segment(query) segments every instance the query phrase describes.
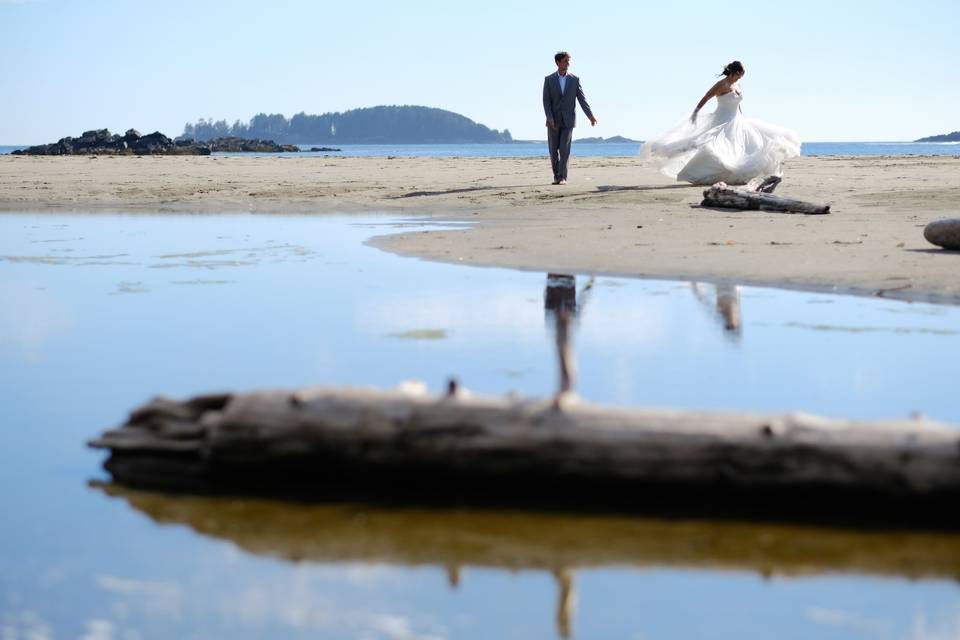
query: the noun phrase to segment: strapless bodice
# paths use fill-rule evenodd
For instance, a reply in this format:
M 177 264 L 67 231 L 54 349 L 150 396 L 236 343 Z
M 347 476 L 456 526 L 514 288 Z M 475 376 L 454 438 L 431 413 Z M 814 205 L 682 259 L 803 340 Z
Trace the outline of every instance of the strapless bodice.
M 742 94 L 732 91 L 727 93 L 717 96 L 718 105 L 717 112 L 722 113 L 736 112 L 743 99 Z

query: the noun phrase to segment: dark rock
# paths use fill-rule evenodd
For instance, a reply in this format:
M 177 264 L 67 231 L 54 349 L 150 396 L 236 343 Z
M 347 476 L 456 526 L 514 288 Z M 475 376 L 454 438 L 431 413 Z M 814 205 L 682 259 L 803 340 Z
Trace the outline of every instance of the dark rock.
M 88 148 L 110 141 L 111 135 L 108 129 L 102 129 L 100 130 L 92 130 L 84 132 L 81 136 L 80 140 L 83 144 L 82 146 Z
M 162 133 L 155 132 L 150 134 L 143 136 L 133 142 L 132 147 L 137 153 L 144 154 L 159 154 L 170 151 L 174 146 L 173 141 Z
M 173 141 L 162 133 L 158 132 L 155 132 L 144 136 L 141 136 L 137 142 L 137 145 L 150 145 L 162 147 L 168 147 L 173 145 Z
M 140 132 L 132 127 L 125 132 L 124 138 L 140 138 L 141 136 Z
M 960 218 L 953 218 L 951 219 L 943 219 L 930 222 L 924 229 L 924 238 L 931 243 L 946 249 L 953 250 L 960 250 Z
M 325 147 L 312 147 L 308 150 L 311 152 L 339 152 L 343 150 L 339 148 Z
M 245 139 L 232 136 L 208 140 L 203 143 L 210 147 L 213 152 L 254 152 L 267 153 L 290 152 L 299 152 L 299 148 L 293 145 L 280 145 L 271 140 Z

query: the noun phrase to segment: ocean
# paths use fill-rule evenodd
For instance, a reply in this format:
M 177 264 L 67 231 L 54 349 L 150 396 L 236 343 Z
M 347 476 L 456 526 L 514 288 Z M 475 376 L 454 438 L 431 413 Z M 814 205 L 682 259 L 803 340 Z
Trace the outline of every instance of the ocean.
M 371 156 L 424 157 L 534 157 L 546 155 L 546 142 L 518 142 L 509 144 L 356 145 L 339 145 L 340 152 L 310 152 L 306 150 L 313 146 L 319 147 L 332 145 L 300 145 L 303 156 L 326 156 L 331 155 L 356 157 Z M 802 145 L 802 155 L 807 156 L 960 156 L 960 143 L 871 142 L 807 142 Z M 579 143 L 575 141 L 573 145 L 573 153 L 578 156 L 593 157 L 627 157 L 637 155 L 641 143 Z M 25 146 L 0 145 L 0 154 L 6 154 Z M 282 155 L 278 154 L 241 154 L 246 155 Z

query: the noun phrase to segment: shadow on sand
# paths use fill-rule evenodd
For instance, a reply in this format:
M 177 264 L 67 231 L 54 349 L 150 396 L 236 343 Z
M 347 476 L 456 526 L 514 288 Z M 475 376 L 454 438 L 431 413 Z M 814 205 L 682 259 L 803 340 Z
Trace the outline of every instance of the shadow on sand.
M 633 191 L 643 192 L 648 191 L 673 190 L 682 189 L 703 188 L 701 186 L 686 184 L 673 184 L 669 185 L 658 185 L 654 186 L 646 185 L 634 185 L 630 186 L 612 185 L 600 185 L 595 188 L 600 192 L 610 192 Z

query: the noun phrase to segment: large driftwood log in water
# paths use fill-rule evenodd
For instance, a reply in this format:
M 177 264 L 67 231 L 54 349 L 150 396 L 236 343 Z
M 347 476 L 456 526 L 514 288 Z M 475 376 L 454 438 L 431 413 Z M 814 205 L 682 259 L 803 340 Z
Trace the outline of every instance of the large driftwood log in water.
M 468 481 L 494 491 L 519 492 L 534 486 L 547 487 L 545 499 L 561 491 L 558 481 L 579 488 L 602 486 L 602 490 L 587 490 L 589 496 L 615 495 L 628 500 L 658 494 L 647 487 L 693 489 L 696 495 L 728 491 L 760 491 L 782 497 L 801 489 L 829 497 L 845 490 L 883 496 L 957 495 L 960 490 L 960 430 L 924 420 L 859 422 L 824 419 L 807 415 L 773 416 L 607 408 L 572 402 L 560 409 L 552 402 L 483 397 L 433 396 L 420 392 L 349 389 L 316 389 L 293 392 L 266 392 L 200 397 L 184 402 L 158 399 L 133 412 L 127 424 L 91 442 L 92 446 L 112 450 L 106 466 L 116 480 L 134 485 L 206 490 L 213 485 L 241 492 L 291 478 L 302 487 L 327 487 L 333 477 L 342 485 L 347 477 L 374 479 L 391 491 L 419 477 L 421 490 L 441 492 Z
M 742 188 L 733 188 L 721 182 L 716 184 L 703 192 L 704 198 L 700 206 L 746 210 L 757 210 L 809 214 L 830 214 L 830 205 L 820 205 L 773 195 L 772 192 L 782 180 L 778 177 L 771 176 L 763 179 L 754 179 Z

